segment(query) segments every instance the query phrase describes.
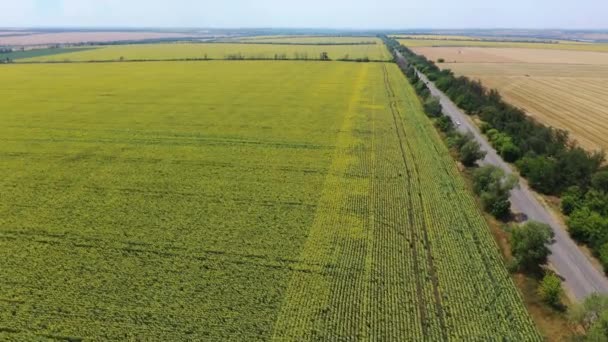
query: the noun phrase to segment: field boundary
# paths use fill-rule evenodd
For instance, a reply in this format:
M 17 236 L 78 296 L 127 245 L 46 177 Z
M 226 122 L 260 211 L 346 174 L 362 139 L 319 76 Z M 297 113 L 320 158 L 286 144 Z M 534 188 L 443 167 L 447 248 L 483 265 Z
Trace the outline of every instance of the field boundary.
M 390 61 L 384 60 L 371 59 L 367 60 L 349 59 L 331 59 L 325 60 L 317 58 L 300 59 L 290 58 L 244 58 L 240 59 L 234 58 L 186 58 L 184 59 L 146 59 L 120 60 L 102 60 L 80 61 L 71 61 L 67 60 L 61 61 L 35 61 L 21 62 L 17 60 L 7 63 L 2 63 L 0 60 L 0 65 L 25 64 L 86 64 L 119 63 L 135 63 L 158 62 L 199 62 L 222 61 L 231 61 L 235 62 L 250 61 L 290 61 L 313 62 L 338 62 L 361 63 L 386 63 Z

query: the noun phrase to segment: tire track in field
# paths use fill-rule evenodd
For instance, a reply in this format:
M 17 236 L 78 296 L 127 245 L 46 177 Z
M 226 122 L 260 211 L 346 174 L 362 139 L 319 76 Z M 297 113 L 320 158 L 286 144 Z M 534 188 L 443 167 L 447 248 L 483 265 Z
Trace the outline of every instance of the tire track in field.
M 483 272 L 485 273 L 492 284 L 499 284 L 500 280 L 492 271 L 493 269 L 489 259 L 486 256 L 481 246 L 481 238 L 476 230 L 471 230 L 469 233 L 475 247 L 476 255 L 474 255 L 468 249 L 466 252 L 467 256 L 472 259 L 476 258 L 481 259 Z M 440 153 L 438 147 L 433 144 L 434 150 L 437 154 L 431 156 L 439 166 L 440 164 L 444 173 L 449 177 L 455 177 L 449 171 L 445 163 L 447 160 L 439 158 Z M 486 308 L 492 307 L 504 293 L 504 288 L 500 286 L 496 292 L 492 287 L 492 295 L 489 301 L 485 304 Z M 466 227 L 474 227 L 475 225 L 467 211 L 462 211 L 459 219 L 464 221 Z M 412 111 L 416 110 L 411 99 L 408 98 L 407 104 L 410 110 Z M 421 133 L 426 135 L 428 132 L 422 128 L 419 121 L 415 124 Z M 453 183 L 449 183 L 450 188 L 455 192 L 456 188 Z M 489 315 L 482 316 L 486 321 L 493 317 Z M 491 322 L 485 322 L 489 324 Z
M 412 179 L 411 171 L 405 158 L 405 154 L 399 128 L 397 123 L 395 110 L 394 95 L 388 81 L 388 71 L 386 70 L 386 66 L 383 65 L 383 72 L 384 84 L 386 92 L 396 131 L 400 149 L 406 173 L 407 190 L 409 194 L 408 199 L 407 212 L 408 210 L 408 221 L 410 229 L 414 227 L 413 210 L 411 177 Z M 418 262 L 418 250 L 416 242 L 418 239 L 417 232 L 413 229 L 411 229 L 412 241 L 411 245 L 413 258 L 412 256 L 415 274 L 414 278 L 416 285 L 417 298 L 424 298 L 423 286 L 418 275 L 422 274 L 421 268 Z M 424 322 L 427 320 L 427 314 L 425 306 L 418 301 L 419 310 L 420 310 L 421 321 Z M 423 336 L 428 336 L 428 327 L 424 323 L 422 326 Z
M 398 107 L 395 98 L 395 94 L 390 83 L 389 75 L 385 65 L 383 65 L 385 87 L 389 99 L 390 109 L 392 113 L 396 131 L 404 164 L 407 174 L 407 182 L 410 194 L 409 198 L 410 204 L 407 209 L 410 211 L 410 226 L 414 228 L 412 212 L 413 208 L 412 201 L 412 191 L 411 178 L 412 174 L 407 161 L 407 151 L 409 151 L 411 158 L 415 160 L 410 143 L 407 139 Z M 437 270 L 430 251 L 431 245 L 428 233 L 426 218 L 422 215 L 422 225 L 423 237 L 426 248 L 426 257 L 428 264 L 432 281 L 436 313 L 439 321 L 442 338 L 445 342 L 448 340 L 446 324 L 438 284 Z M 418 184 L 418 195 L 420 208 L 424 208 L 423 198 L 420 190 L 422 185 L 420 181 L 420 172 L 416 163 L 414 163 L 415 176 Z M 424 336 L 428 336 L 427 328 L 423 325 Z M 425 314 L 421 314 L 423 322 L 425 318 Z M 417 282 L 420 282 L 419 277 L 415 277 Z M 404 141 L 408 147 L 404 149 Z M 421 297 L 419 292 L 419 299 Z

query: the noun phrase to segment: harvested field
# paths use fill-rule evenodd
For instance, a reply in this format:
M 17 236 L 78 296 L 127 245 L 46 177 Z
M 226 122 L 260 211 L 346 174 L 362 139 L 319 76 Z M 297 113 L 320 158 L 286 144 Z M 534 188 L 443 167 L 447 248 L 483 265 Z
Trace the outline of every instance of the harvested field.
M 323 62 L 211 61 L 205 62 L 103 63 L 0 65 L 4 97 L 0 104 L 0 169 L 4 172 L 0 182 L 0 340 L 25 341 L 53 340 L 200 341 L 346 341 L 365 340 L 392 341 L 541 341 L 508 273 L 486 223 L 447 148 L 424 113 L 418 97 L 395 64 Z
M 61 44 L 90 43 L 94 43 L 120 41 L 131 41 L 155 39 L 176 38 L 184 38 L 194 36 L 180 33 L 130 32 L 66 32 L 62 33 L 36 33 L 28 35 L 5 37 L 0 36 L 0 45 L 11 46 L 31 46 L 38 45 Z
M 581 78 L 585 79 L 592 78 L 608 78 L 608 65 L 597 65 L 555 64 L 504 63 L 442 63 L 441 67 L 454 70 L 458 74 L 465 75 L 465 73 L 474 77 L 487 76 L 513 76 L 530 77 Z
M 608 65 L 608 53 L 604 52 L 553 50 L 515 48 L 494 48 L 472 47 L 415 47 L 411 49 L 416 53 L 421 54 L 434 61 L 443 58 L 448 63 L 529 63 L 552 64 L 579 64 L 602 65 Z
M 468 47 L 484 47 L 507 48 L 541 49 L 556 50 L 592 51 L 597 52 L 608 52 L 608 43 L 584 43 L 580 42 L 561 41 L 554 43 L 540 43 L 518 42 L 503 42 L 481 41 L 446 40 L 402 39 L 397 40 L 402 44 L 410 48 L 417 47 L 440 47 L 445 46 Z
M 391 35 L 390 37 L 397 39 L 409 39 L 413 40 L 417 39 L 424 40 L 450 40 L 462 41 L 479 40 L 482 38 L 470 36 L 448 35 Z
M 24 31 L 15 30 L 11 31 L 0 31 L 0 37 L 5 36 L 16 36 L 32 34 L 32 32 Z
M 584 147 L 591 150 L 608 149 L 608 65 L 529 64 L 462 63 L 440 65 L 442 67 L 452 69 L 456 74 L 468 76 L 480 80 L 488 87 L 498 89 L 509 102 L 522 108 L 532 116 L 551 126 L 569 131 L 572 137 Z
M 416 53 L 423 55 L 436 62 L 438 59 L 443 58 L 446 63 L 475 63 L 479 62 L 500 63 L 518 62 L 515 60 L 492 52 L 490 48 L 453 47 L 415 47 L 410 49 Z M 502 51 L 507 49 L 498 49 Z
M 415 52 L 435 61 L 442 57 L 447 63 L 437 63 L 441 68 L 453 70 L 457 75 L 462 75 L 481 80 L 488 88 L 496 88 L 511 103 L 525 110 L 529 115 L 550 126 L 569 131 L 572 137 L 582 146 L 590 150 L 608 149 L 608 52 L 599 52 L 604 47 L 608 48 L 608 44 L 570 44 L 571 50 L 552 50 L 547 47 L 566 46 L 566 44 L 528 44 L 529 47 L 541 46 L 545 48 L 530 48 L 514 47 L 504 48 L 475 46 L 477 42 L 466 42 L 466 47 L 422 47 L 415 45 L 421 41 L 404 41 Z M 575 47 L 587 48 L 592 46 L 596 51 L 576 50 Z
M 94 50 L 28 59 L 23 61 L 117 61 L 121 59 L 128 60 L 161 60 L 197 58 L 202 59 L 206 57 L 212 59 L 238 58 L 249 59 L 272 59 L 276 57 L 287 59 L 319 59 L 321 52 L 327 52 L 330 59 L 348 58 L 353 59 L 366 57 L 375 60 L 389 60 L 391 56 L 383 44 L 364 45 L 288 45 L 266 44 L 210 43 L 179 43 L 175 44 L 144 44 L 105 46 Z

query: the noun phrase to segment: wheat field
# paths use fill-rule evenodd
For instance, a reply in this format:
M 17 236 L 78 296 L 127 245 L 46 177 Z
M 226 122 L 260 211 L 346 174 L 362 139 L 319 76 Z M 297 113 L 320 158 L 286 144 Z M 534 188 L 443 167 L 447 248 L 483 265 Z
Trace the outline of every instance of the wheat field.
M 519 42 L 508 42 L 478 41 L 450 40 L 430 39 L 426 40 L 422 39 L 399 39 L 398 41 L 403 45 L 410 47 L 439 47 L 446 46 L 469 47 L 491 47 L 514 48 L 539 49 L 560 50 L 589 51 L 604 52 L 608 52 L 608 44 L 605 43 L 601 44 L 565 41 L 561 41 L 553 43 Z
M 572 137 L 582 146 L 591 150 L 608 149 L 608 65 L 529 64 L 473 63 L 447 63 L 440 66 L 454 70 L 457 75 L 465 75 L 482 81 L 488 88 L 497 88 L 509 102 L 524 109 L 528 114 L 551 126 L 569 131 Z
M 498 89 L 505 98 L 509 102 L 525 110 L 527 114 L 550 126 L 568 131 L 572 139 L 588 150 L 608 149 L 608 53 L 600 52 L 604 45 L 600 44 L 571 44 L 572 50 L 562 50 L 550 49 L 546 46 L 566 46 L 561 44 L 527 44 L 528 48 L 521 47 L 521 43 L 516 43 L 516 47 L 480 47 L 474 42 L 466 42 L 466 46 L 421 47 L 416 45 L 419 41 L 407 41 L 406 46 L 410 47 L 415 53 L 423 55 L 436 62 L 439 67 L 452 70 L 457 74 L 481 80 L 486 87 Z M 593 51 L 576 50 L 574 47 L 588 48 Z M 491 46 L 506 45 L 502 43 L 492 43 Z M 442 58 L 445 62 L 437 63 Z M 535 48 L 539 45 L 544 48 Z

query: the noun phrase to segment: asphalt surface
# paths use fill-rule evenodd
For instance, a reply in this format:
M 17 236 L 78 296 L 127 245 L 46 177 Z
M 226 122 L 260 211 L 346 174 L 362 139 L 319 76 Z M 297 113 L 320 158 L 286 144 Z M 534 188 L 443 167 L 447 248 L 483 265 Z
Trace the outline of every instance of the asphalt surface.
M 608 280 L 603 272 L 594 267 L 591 262 L 571 238 L 565 228 L 549 209 L 544 207 L 520 177 L 519 186 L 512 191 L 511 196 L 512 210 L 516 213 L 524 214 L 527 219 L 542 222 L 550 225 L 555 234 L 554 242 L 550 247 L 552 253 L 549 257 L 549 261 L 557 273 L 564 281 L 564 286 L 570 295 L 580 301 L 592 293 L 608 293 Z M 462 132 L 471 132 L 487 154 L 481 164 L 490 164 L 499 167 L 509 174 L 514 172 L 511 168 L 497 153 L 474 124 L 470 120 L 468 116 L 463 112 L 423 74 L 418 72 L 419 77 L 426 82 L 431 94 L 439 98 L 442 105 L 444 114 L 450 116 L 455 123 L 459 123 L 458 129 Z M 404 58 L 397 52 L 398 57 Z

